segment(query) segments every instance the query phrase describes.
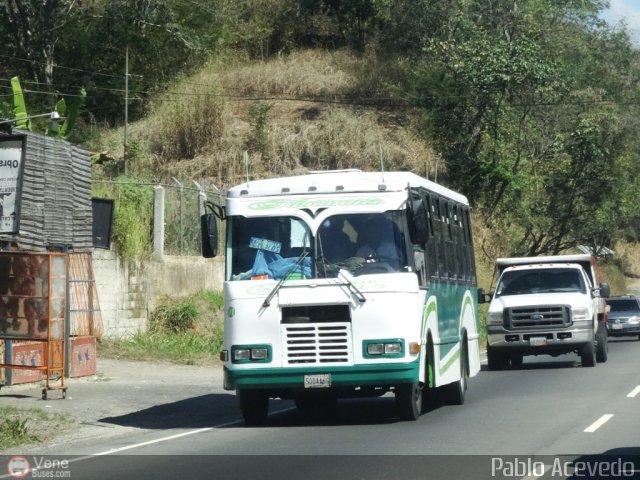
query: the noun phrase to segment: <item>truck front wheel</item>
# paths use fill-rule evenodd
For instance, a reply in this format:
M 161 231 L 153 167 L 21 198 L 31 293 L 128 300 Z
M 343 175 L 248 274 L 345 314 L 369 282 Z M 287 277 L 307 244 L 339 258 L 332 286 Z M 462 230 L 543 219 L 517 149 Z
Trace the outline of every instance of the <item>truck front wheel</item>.
M 580 354 L 581 358 L 581 363 L 583 367 L 594 367 L 596 363 L 596 351 L 593 340 L 588 342 L 588 343 L 584 345 L 582 349 Z
M 596 334 L 597 347 L 596 348 L 596 360 L 601 363 L 606 362 L 608 357 L 608 335 L 605 327 L 600 325 Z
M 487 361 L 489 370 L 501 370 L 506 368 L 508 361 L 508 357 L 505 356 L 501 351 L 494 349 L 487 344 Z

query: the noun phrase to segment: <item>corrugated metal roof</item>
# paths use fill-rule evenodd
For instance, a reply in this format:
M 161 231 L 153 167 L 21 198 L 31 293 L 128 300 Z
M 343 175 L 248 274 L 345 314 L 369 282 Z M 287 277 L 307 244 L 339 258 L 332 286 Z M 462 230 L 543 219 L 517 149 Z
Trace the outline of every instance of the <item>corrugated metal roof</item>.
M 14 135 L 23 134 L 27 137 L 22 186 L 19 233 L 15 235 L 7 234 L 0 235 L 0 242 L 11 242 L 24 251 L 48 251 L 62 248 L 74 251 L 90 251 L 92 246 L 91 164 L 89 152 L 65 140 L 34 133 L 14 130 Z

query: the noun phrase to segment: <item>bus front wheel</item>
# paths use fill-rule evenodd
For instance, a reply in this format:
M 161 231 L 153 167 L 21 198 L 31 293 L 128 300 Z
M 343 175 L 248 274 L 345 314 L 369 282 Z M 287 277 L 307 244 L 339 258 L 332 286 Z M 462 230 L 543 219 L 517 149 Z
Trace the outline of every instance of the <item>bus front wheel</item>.
M 464 339 L 462 344 L 459 362 L 460 362 L 460 376 L 459 380 L 447 385 L 443 386 L 443 392 L 446 403 L 450 405 L 460 405 L 464 404 L 468 381 L 469 375 L 466 343 L 466 339 Z
M 400 417 L 404 420 L 414 421 L 419 418 L 422 410 L 423 393 L 420 384 L 416 382 L 411 384 L 402 384 L 395 387 L 395 395 L 396 403 Z
M 267 394 L 259 390 L 239 390 L 237 394 L 242 415 L 247 426 L 256 426 L 263 425 L 266 421 L 268 410 L 269 398 Z

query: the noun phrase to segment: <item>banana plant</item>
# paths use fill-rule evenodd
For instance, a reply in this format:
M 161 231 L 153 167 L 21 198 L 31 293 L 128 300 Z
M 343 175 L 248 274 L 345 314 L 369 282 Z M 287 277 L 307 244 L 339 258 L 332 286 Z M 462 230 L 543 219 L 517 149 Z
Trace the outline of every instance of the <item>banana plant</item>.
M 84 103 L 86 95 L 86 90 L 81 88 L 78 95 L 68 106 L 63 97 L 55 104 L 55 112 L 61 117 L 65 119 L 63 123 L 52 122 L 50 127 L 45 132 L 46 135 L 67 139 L 71 131 L 77 120 L 80 109 Z M 12 77 L 11 82 L 13 93 L 13 111 L 17 128 L 31 131 L 31 122 L 28 115 L 21 86 L 18 77 Z

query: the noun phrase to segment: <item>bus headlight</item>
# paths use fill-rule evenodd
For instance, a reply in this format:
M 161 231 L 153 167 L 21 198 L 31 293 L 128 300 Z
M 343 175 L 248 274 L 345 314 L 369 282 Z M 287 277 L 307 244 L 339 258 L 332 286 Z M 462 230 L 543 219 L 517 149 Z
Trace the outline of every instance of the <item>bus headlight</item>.
M 272 357 L 270 345 L 235 345 L 231 347 L 231 358 L 233 363 L 247 363 L 254 362 L 263 363 L 270 362 Z
M 384 346 L 384 353 L 387 354 L 398 354 L 402 352 L 402 345 L 399 341 L 394 343 L 385 343 Z
M 255 348 L 251 349 L 251 359 L 254 360 L 264 360 L 268 358 L 268 349 L 266 348 Z
M 363 341 L 363 354 L 365 358 L 382 357 L 400 357 L 404 355 L 404 341 L 401 339 L 385 339 L 381 340 L 367 340 Z
M 249 349 L 242 349 L 238 348 L 233 350 L 233 359 L 234 361 L 243 360 L 249 360 L 250 358 L 250 354 L 251 350 Z

